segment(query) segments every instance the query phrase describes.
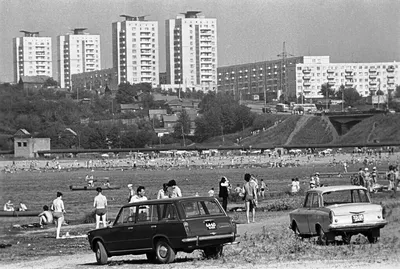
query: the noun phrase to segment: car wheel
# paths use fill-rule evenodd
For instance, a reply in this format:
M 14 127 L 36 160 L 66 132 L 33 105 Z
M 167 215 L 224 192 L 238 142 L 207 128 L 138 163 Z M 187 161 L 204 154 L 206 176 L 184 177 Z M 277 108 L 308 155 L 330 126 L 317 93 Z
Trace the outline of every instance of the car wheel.
M 223 246 L 221 245 L 217 245 L 219 246 L 213 246 L 204 248 L 203 250 L 205 258 L 210 259 L 216 259 L 222 256 Z
M 151 253 L 146 253 L 146 256 L 149 262 L 155 263 L 157 261 L 157 257 L 155 252 L 149 252 Z
M 344 233 L 342 236 L 342 240 L 344 244 L 350 244 L 352 235 L 348 233 Z
M 318 232 L 318 243 L 321 245 L 328 245 L 328 240 L 327 236 L 321 227 L 319 227 Z
M 377 243 L 379 239 L 379 236 L 372 235 L 374 234 L 371 232 L 369 234 L 368 232 L 367 238 L 369 242 L 369 243 L 374 244 L 372 243 Z
M 106 264 L 108 259 L 108 255 L 102 242 L 98 241 L 97 240 L 96 247 L 96 253 L 95 251 L 96 259 L 98 264 L 102 265 Z
M 156 242 L 156 256 L 158 261 L 163 264 L 170 263 L 174 261 L 175 257 L 175 252 L 172 247 L 168 244 L 168 242 L 162 239 Z
M 302 239 L 303 239 L 303 237 L 300 232 L 296 224 L 294 224 L 292 228 L 293 231 L 295 235 L 296 236 Z

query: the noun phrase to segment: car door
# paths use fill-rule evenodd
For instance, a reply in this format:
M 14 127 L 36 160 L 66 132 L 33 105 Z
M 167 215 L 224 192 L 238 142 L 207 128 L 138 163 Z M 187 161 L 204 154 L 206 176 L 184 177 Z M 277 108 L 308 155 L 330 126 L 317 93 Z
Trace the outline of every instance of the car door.
M 321 217 L 322 217 L 320 209 L 320 201 L 319 196 L 317 193 L 313 193 L 312 197 L 311 198 L 311 204 L 307 215 L 309 231 L 310 234 L 316 234 L 316 223 L 321 223 Z
M 301 207 L 297 212 L 296 216 L 296 220 L 297 226 L 301 234 L 309 234 L 309 228 L 308 221 L 308 217 L 312 202 L 313 193 L 308 193 L 305 199 L 305 202 L 302 209 Z
M 132 241 L 132 245 L 135 251 L 140 251 L 152 249 L 152 240 L 157 231 L 159 211 L 158 209 L 158 205 L 140 204 L 137 209 L 138 213 L 135 225 L 134 223 L 134 228 L 129 236 Z
M 136 207 L 132 206 L 130 207 L 126 207 L 122 208 L 112 228 L 110 228 L 110 232 L 104 237 L 104 241 L 106 245 L 106 249 L 110 252 L 129 252 L 132 248 L 132 243 L 129 235 L 130 235 L 135 223 L 136 215 Z

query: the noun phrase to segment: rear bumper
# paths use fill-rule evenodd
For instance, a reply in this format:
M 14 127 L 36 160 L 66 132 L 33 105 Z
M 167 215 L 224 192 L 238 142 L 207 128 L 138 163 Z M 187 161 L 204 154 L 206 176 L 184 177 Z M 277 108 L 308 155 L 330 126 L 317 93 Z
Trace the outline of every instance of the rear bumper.
M 337 225 L 331 224 L 329 227 L 329 231 L 338 232 L 354 232 L 365 231 L 377 228 L 379 229 L 384 227 L 388 223 L 386 220 L 382 220 L 382 221 L 370 223 L 361 223 L 353 224 Z
M 231 242 L 235 241 L 235 233 L 231 233 L 229 234 L 218 235 L 204 236 L 199 236 L 186 238 L 182 239 L 182 242 L 185 243 L 191 243 L 196 242 L 197 244 L 200 242 L 206 242 L 216 240 L 222 240 L 226 241 Z

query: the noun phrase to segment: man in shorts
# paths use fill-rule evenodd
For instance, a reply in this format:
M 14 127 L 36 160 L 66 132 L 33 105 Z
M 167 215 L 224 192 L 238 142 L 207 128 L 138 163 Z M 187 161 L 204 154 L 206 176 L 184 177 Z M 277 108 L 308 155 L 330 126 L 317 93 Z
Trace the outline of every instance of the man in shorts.
M 94 199 L 94 203 L 96 218 L 96 228 L 97 230 L 100 226 L 100 221 L 102 218 L 103 226 L 103 227 L 107 227 L 106 217 L 107 209 L 107 200 L 106 196 L 102 195 L 102 189 L 101 187 L 97 187 L 96 189 L 97 193 L 96 197 Z
M 46 225 L 53 223 L 53 216 L 49 210 L 49 207 L 46 205 L 44 205 L 43 208 L 44 211 L 42 212 L 38 215 L 39 219 L 39 222 L 40 228 L 43 228 L 45 224 Z
M 56 239 L 60 239 L 60 233 L 61 227 L 64 222 L 64 215 L 66 212 L 64 206 L 64 204 L 62 198 L 63 194 L 61 192 L 57 192 L 57 198 L 54 200 L 53 201 L 51 208 L 53 211 L 53 218 L 57 228 L 56 233 Z

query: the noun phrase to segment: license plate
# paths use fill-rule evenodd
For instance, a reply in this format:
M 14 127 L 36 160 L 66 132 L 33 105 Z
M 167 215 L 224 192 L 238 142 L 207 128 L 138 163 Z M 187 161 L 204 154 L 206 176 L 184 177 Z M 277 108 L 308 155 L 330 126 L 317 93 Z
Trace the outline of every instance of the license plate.
M 216 223 L 213 221 L 205 221 L 205 225 L 209 231 L 210 230 L 216 229 Z
M 364 220 L 364 215 L 362 214 L 358 214 L 356 215 L 352 215 L 352 222 L 355 223 L 363 222 Z

